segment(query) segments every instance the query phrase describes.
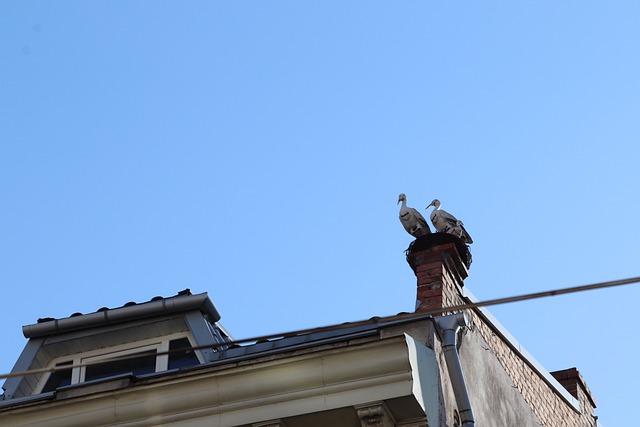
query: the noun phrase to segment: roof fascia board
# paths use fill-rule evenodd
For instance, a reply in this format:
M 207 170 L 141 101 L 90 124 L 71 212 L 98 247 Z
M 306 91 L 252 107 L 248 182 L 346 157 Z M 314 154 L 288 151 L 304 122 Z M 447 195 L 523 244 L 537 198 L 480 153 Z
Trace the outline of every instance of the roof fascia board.
M 43 345 L 46 347 L 52 344 L 89 337 L 97 335 L 106 334 L 129 328 L 133 328 L 137 329 L 145 327 L 151 323 L 149 319 L 140 319 L 138 320 L 133 320 L 124 324 L 120 323 L 116 324 L 110 324 L 93 328 L 67 332 L 55 335 L 43 337 L 45 340 Z M 153 322 L 157 321 L 166 322 L 182 322 L 176 324 L 176 327 L 184 327 L 184 331 L 188 330 L 188 326 L 185 321 L 183 313 L 176 313 L 160 319 L 154 319 Z

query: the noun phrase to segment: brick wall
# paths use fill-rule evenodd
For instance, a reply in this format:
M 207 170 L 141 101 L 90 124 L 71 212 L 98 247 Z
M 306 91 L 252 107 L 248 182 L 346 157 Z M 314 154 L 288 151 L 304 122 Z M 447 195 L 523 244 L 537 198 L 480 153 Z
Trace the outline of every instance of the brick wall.
M 543 425 L 547 427 L 595 427 L 596 423 L 593 413 L 595 405 L 586 385 L 579 374 L 575 375 L 573 371 L 566 373 L 566 384 L 576 384 L 574 396 L 580 401 L 580 413 L 576 412 L 532 365 L 502 334 L 482 313 L 478 308 L 466 312 L 471 324 L 470 330 L 481 335 L 489 350 L 493 353 L 520 393 Z M 470 302 L 462 294 L 463 280 L 467 277 L 467 264 L 462 258 L 459 244 L 438 242 L 432 245 L 427 244 L 423 241 L 418 249 L 410 247 L 407 254 L 407 259 L 417 278 L 417 294 L 416 311 L 436 310 Z M 442 310 L 442 314 L 447 314 L 451 311 Z
M 594 418 L 594 408 L 597 406 L 595 400 L 584 379 L 576 367 L 553 372 L 550 374 L 574 397 L 579 400 L 582 409 L 584 407 L 587 412 L 585 419 Z M 583 423 L 582 425 L 591 425 Z
M 436 310 L 445 307 L 450 307 L 462 303 L 456 284 L 461 283 L 468 276 L 468 272 L 454 243 L 446 243 L 421 250 L 408 253 L 407 260 L 412 267 L 417 279 L 417 288 L 416 311 Z
M 480 334 L 512 380 L 515 386 L 539 419 L 543 426 L 552 427 L 594 427 L 596 423 L 593 414 L 593 407 L 580 398 L 580 413 L 576 412 L 545 380 L 531 364 L 527 359 L 522 356 L 482 314 L 479 310 L 472 310 L 467 314 L 470 320 L 472 332 Z

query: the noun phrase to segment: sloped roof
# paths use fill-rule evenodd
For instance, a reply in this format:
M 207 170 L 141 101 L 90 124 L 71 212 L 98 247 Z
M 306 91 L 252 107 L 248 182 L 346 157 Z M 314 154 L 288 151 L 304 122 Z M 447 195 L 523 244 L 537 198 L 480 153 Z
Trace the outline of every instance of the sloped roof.
M 302 333 L 260 340 L 243 345 L 228 345 L 222 341 L 208 343 L 203 346 L 213 349 L 203 364 L 180 369 L 180 373 L 232 363 L 334 344 L 349 343 L 353 340 L 370 338 L 374 340 L 379 338 L 381 329 L 405 323 L 413 322 L 432 317 L 428 315 L 417 318 L 406 318 L 400 312 L 397 318 L 387 318 L 383 320 L 375 317 L 365 322 L 349 323 Z M 126 323 L 191 310 L 200 310 L 205 318 L 220 319 L 219 313 L 205 294 L 192 295 L 187 289 L 170 298 L 155 298 L 147 302 L 138 304 L 130 303 L 111 309 L 101 309 L 96 312 L 83 315 L 76 315 L 60 319 L 41 319 L 38 324 L 22 327 L 25 334 L 31 341 L 42 341 L 47 338 L 70 333 L 75 337 L 79 331 L 121 324 L 126 327 Z M 57 392 L 49 392 L 36 395 L 26 395 L 5 400 L 0 399 L 0 408 L 46 400 L 55 399 Z M 90 389 L 96 385 L 94 381 L 89 383 L 79 383 L 59 389 L 66 396 L 71 389 Z M 128 374 L 103 380 L 106 381 L 118 381 L 120 386 L 126 382 L 132 384 L 137 380 L 135 375 Z M 143 375 L 139 378 L 168 376 L 177 374 L 175 370 Z M 35 359 L 36 348 L 28 357 Z M 20 371 L 18 362 L 12 371 Z M 13 378 L 18 382 L 21 378 Z

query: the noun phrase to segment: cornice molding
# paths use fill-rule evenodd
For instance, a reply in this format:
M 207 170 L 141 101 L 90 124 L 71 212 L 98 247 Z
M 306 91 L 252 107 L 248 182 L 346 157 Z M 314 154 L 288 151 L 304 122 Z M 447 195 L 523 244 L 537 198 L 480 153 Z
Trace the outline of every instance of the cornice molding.
M 411 396 L 413 392 L 413 375 L 408 346 L 404 336 L 356 345 L 214 370 L 203 369 L 186 375 L 174 374 L 141 381 L 130 387 L 66 399 L 33 403 L 25 406 L 8 408 L 0 413 L 0 424 L 13 426 L 48 427 L 66 427 L 72 425 L 113 425 L 139 427 L 176 422 L 182 425 L 206 425 L 216 427 L 257 423 L 266 420 L 276 420 L 287 417 L 404 396 Z

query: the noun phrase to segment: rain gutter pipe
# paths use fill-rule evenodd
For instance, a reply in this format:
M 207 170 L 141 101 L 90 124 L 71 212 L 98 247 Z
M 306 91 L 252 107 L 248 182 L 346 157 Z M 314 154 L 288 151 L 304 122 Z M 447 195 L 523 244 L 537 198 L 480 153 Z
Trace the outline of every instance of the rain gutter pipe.
M 462 427 L 475 427 L 475 422 L 458 354 L 457 349 L 457 333 L 460 328 L 467 326 L 467 319 L 463 313 L 457 313 L 448 316 L 436 317 L 435 320 L 437 330 L 442 340 L 442 348 L 446 362 L 448 371 L 459 412 Z
M 199 310 L 206 315 L 211 323 L 219 321 L 221 316 L 206 292 L 193 295 L 185 295 L 160 299 L 134 305 L 104 310 L 89 314 L 59 319 L 52 319 L 32 325 L 23 326 L 23 335 L 27 338 L 33 338 L 92 328 L 146 318 L 176 313 L 181 313 L 191 310 Z

